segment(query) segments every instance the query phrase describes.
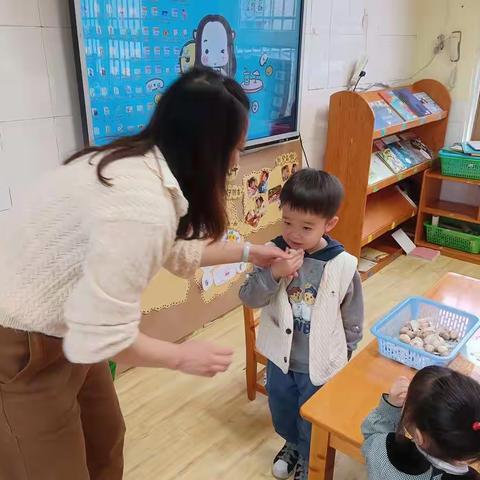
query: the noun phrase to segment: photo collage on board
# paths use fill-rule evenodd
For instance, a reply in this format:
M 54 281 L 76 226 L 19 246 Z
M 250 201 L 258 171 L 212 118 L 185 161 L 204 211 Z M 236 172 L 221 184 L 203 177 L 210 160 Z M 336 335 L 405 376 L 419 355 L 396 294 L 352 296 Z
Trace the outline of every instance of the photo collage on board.
M 298 170 L 298 164 L 289 160 L 287 155 L 287 158 L 281 158 L 277 159 L 277 165 L 272 169 L 266 168 L 245 176 L 243 180 L 244 198 L 244 222 L 255 229 L 259 227 L 270 206 L 278 208 L 281 193 L 284 183 Z

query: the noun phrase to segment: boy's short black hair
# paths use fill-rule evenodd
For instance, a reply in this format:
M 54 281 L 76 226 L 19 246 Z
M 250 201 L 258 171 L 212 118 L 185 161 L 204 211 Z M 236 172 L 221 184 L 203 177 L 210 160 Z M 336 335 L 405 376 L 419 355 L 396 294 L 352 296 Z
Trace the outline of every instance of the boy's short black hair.
M 281 192 L 280 199 L 281 207 L 287 205 L 292 209 L 315 214 L 328 219 L 333 218 L 337 213 L 344 196 L 344 190 L 342 185 L 338 178 L 324 171 L 310 168 L 300 170 L 290 177 L 290 178 L 285 184 Z

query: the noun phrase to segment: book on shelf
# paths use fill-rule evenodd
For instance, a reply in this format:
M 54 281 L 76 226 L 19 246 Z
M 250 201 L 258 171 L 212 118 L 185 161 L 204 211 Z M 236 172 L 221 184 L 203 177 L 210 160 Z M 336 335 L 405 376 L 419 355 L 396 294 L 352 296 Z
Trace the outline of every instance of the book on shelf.
M 401 124 L 403 120 L 396 111 L 391 108 L 384 100 L 381 99 L 370 102 L 369 104 L 374 113 L 375 121 L 374 129 L 378 130 Z
M 404 165 L 405 169 L 411 168 L 416 165 L 420 162 L 417 156 L 412 153 L 412 152 L 402 145 L 400 137 L 396 135 L 393 135 L 388 137 L 383 138 L 383 141 L 388 148 L 390 148 L 395 155 Z
M 417 116 L 422 117 L 429 115 L 432 113 L 414 94 L 412 91 L 407 88 L 402 88 L 395 91 L 396 93 L 402 101 L 404 101 L 409 107 Z
M 471 141 L 469 142 L 457 142 L 448 147 L 444 147 L 443 150 L 455 153 L 463 154 L 475 157 L 480 156 L 480 142 L 476 141 Z
M 412 132 L 406 132 L 399 135 L 401 139 L 401 143 L 404 147 L 412 152 L 412 154 L 416 156 L 418 163 L 421 163 L 425 161 L 429 161 L 433 160 L 434 156 L 432 150 L 417 136 Z
M 385 258 L 389 256 L 389 254 L 380 250 L 370 247 L 362 247 L 360 257 L 363 259 L 373 262 L 377 263 Z
M 441 149 L 440 154 L 452 158 L 464 159 L 467 158 L 480 158 L 480 152 L 477 152 L 472 149 L 466 147 L 466 143 L 461 143 L 461 150 L 458 144 L 454 145 L 450 147 L 445 147 Z
M 468 155 L 475 157 L 480 157 L 480 150 L 473 148 L 470 145 L 471 142 L 465 142 L 467 143 L 462 143 L 463 152 Z
M 360 258 L 358 262 L 358 271 L 361 273 L 366 273 L 377 265 L 377 263 L 363 258 Z
M 368 184 L 372 185 L 388 178 L 392 176 L 393 172 L 390 169 L 376 154 L 377 153 L 372 153 L 371 159 L 371 163 L 369 173 L 369 179 Z
M 480 153 L 480 141 L 471 141 L 467 142 L 467 145 L 474 150 Z
M 420 93 L 414 93 L 414 96 L 424 105 L 427 110 L 433 114 L 435 113 L 442 112 L 443 110 L 427 93 L 423 92 L 418 92 Z
M 398 174 L 405 169 L 405 166 L 401 160 L 397 158 L 391 149 L 387 148 L 383 150 L 376 153 L 377 156 L 391 169 L 394 174 Z
M 397 96 L 394 90 L 385 90 L 378 93 L 405 121 L 409 121 L 414 120 L 418 118 L 416 114 L 412 111 L 406 103 Z

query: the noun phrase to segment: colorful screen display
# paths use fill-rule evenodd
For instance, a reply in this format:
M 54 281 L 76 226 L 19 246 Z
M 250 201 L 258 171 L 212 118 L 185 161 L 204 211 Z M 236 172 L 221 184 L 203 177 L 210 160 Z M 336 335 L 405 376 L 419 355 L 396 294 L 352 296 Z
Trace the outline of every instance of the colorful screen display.
M 163 91 L 183 72 L 195 65 L 205 65 L 234 78 L 241 84 L 251 101 L 249 144 L 257 144 L 284 138 L 292 138 L 298 134 L 298 88 L 303 6 L 301 0 L 74 0 L 78 45 L 78 54 L 85 102 L 85 119 L 90 143 L 105 144 L 120 136 L 136 133 L 146 125 Z

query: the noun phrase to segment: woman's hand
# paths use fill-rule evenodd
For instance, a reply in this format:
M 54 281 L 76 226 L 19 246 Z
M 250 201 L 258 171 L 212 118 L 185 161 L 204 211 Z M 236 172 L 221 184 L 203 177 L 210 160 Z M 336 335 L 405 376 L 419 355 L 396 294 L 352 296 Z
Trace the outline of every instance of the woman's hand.
M 233 350 L 206 342 L 188 341 L 178 345 L 178 363 L 176 369 L 187 374 L 208 377 L 212 377 L 219 373 L 226 371 L 230 365 L 232 361 Z
M 115 356 L 114 360 L 122 364 L 139 367 L 147 367 L 166 368 L 180 371 L 187 374 L 208 377 L 212 377 L 221 372 L 225 372 L 231 364 L 233 352 L 231 349 L 204 342 L 188 341 L 181 344 L 176 344 L 155 339 L 140 332 L 132 345 Z
M 407 396 L 409 386 L 411 381 L 405 377 L 400 377 L 395 381 L 390 390 L 388 401 L 390 404 L 396 407 L 401 408 L 403 407 Z
M 279 260 L 287 260 L 291 257 L 288 253 L 273 245 L 264 245 L 252 244 L 250 248 L 249 262 L 250 262 L 257 266 L 262 267 L 268 267 L 272 265 L 274 261 Z
M 275 260 L 271 267 L 271 270 L 273 278 L 278 281 L 282 278 L 287 278 L 290 282 L 297 274 L 298 270 L 302 267 L 304 258 L 304 252 L 302 251 L 289 250 L 288 254 L 289 256 L 287 259 Z

